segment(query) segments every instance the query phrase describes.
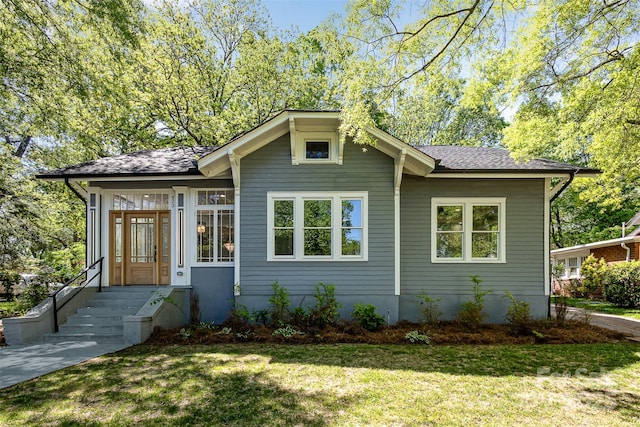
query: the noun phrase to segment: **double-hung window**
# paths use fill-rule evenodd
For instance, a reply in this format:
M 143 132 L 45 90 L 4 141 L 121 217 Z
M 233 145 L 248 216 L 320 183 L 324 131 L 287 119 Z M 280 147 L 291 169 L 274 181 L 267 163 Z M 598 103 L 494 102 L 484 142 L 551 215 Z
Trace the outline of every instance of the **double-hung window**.
M 267 228 L 268 240 L 268 260 L 367 260 L 367 192 L 310 192 L 294 193 L 268 192 Z
M 234 261 L 234 190 L 196 190 L 196 220 L 195 229 L 196 263 L 229 263 Z
M 460 198 L 432 198 L 432 262 L 505 262 L 505 212 L 506 198 L 484 198 L 480 199 Z

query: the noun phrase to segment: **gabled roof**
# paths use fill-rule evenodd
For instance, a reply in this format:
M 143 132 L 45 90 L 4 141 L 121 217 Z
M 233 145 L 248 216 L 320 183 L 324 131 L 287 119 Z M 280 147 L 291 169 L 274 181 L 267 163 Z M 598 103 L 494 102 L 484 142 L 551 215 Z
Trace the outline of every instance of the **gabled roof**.
M 65 168 L 43 172 L 36 177 L 46 179 L 90 179 L 108 177 L 113 178 L 139 176 L 153 177 L 172 176 L 227 176 L 230 166 L 230 152 L 238 160 L 290 131 L 294 125 L 301 129 L 308 128 L 327 127 L 338 128 L 340 112 L 334 111 L 285 110 L 266 122 L 236 137 L 221 147 L 177 147 L 147 150 L 100 159 Z M 543 159 L 536 159 L 522 163 L 515 162 L 506 150 L 496 148 L 457 146 L 412 146 L 379 129 L 367 129 L 376 141 L 376 149 L 396 159 L 402 158 L 403 173 L 421 176 L 436 176 L 456 173 L 491 174 L 524 174 L 528 173 L 553 176 L 573 174 L 580 176 L 593 176 L 600 171 Z

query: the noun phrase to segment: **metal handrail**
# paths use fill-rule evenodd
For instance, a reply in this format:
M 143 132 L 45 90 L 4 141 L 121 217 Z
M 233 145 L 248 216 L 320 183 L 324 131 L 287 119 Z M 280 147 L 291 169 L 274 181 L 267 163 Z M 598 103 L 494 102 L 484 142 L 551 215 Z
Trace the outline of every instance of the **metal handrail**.
M 57 294 L 83 276 L 84 276 L 94 267 L 99 264 L 98 272 L 94 274 L 91 278 L 85 279 L 85 283 L 78 288 L 82 289 L 95 278 L 98 277 L 98 292 L 101 292 L 102 284 L 101 286 L 102 278 L 102 266 L 104 257 L 102 257 L 84 269 L 77 275 L 75 277 L 68 281 L 61 287 L 53 293 L 48 296 L 52 298 L 53 306 L 54 331 L 59 332 L 58 317 L 58 312 L 79 293 L 73 295 L 59 307 L 57 305 Z

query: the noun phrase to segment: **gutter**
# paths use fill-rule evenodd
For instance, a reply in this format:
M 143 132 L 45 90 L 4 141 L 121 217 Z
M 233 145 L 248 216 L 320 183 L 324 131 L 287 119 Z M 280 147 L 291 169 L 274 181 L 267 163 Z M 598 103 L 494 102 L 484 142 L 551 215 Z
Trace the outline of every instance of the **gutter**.
M 626 250 L 626 262 L 629 262 L 630 260 L 630 254 L 631 248 L 627 246 L 625 242 L 623 240 L 620 245 L 622 248 Z M 626 232 L 626 225 L 624 222 L 622 225 L 622 236 L 624 239 Z
M 64 178 L 64 182 L 67 187 L 81 200 L 84 202 L 85 206 L 87 206 L 88 202 L 87 197 L 84 195 L 80 194 L 80 192 L 73 186 L 69 180 L 69 176 L 65 177 Z

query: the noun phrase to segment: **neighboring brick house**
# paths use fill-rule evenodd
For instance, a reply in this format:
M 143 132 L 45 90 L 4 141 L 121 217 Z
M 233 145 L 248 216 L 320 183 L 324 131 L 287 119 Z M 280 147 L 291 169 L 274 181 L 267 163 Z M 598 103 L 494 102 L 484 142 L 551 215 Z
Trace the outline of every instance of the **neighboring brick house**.
M 621 238 L 595 242 L 586 244 L 552 250 L 551 253 L 551 260 L 554 267 L 561 264 L 564 266 L 564 272 L 558 281 L 554 281 L 554 289 L 557 291 L 562 282 L 566 282 L 572 279 L 579 279 L 581 276 L 581 267 L 583 262 L 589 255 L 593 255 L 597 259 L 603 258 L 608 264 L 627 261 L 640 260 L 640 227 L 637 227 L 633 232 Z M 623 235 L 625 229 L 636 226 L 640 224 L 640 211 L 623 226 Z

